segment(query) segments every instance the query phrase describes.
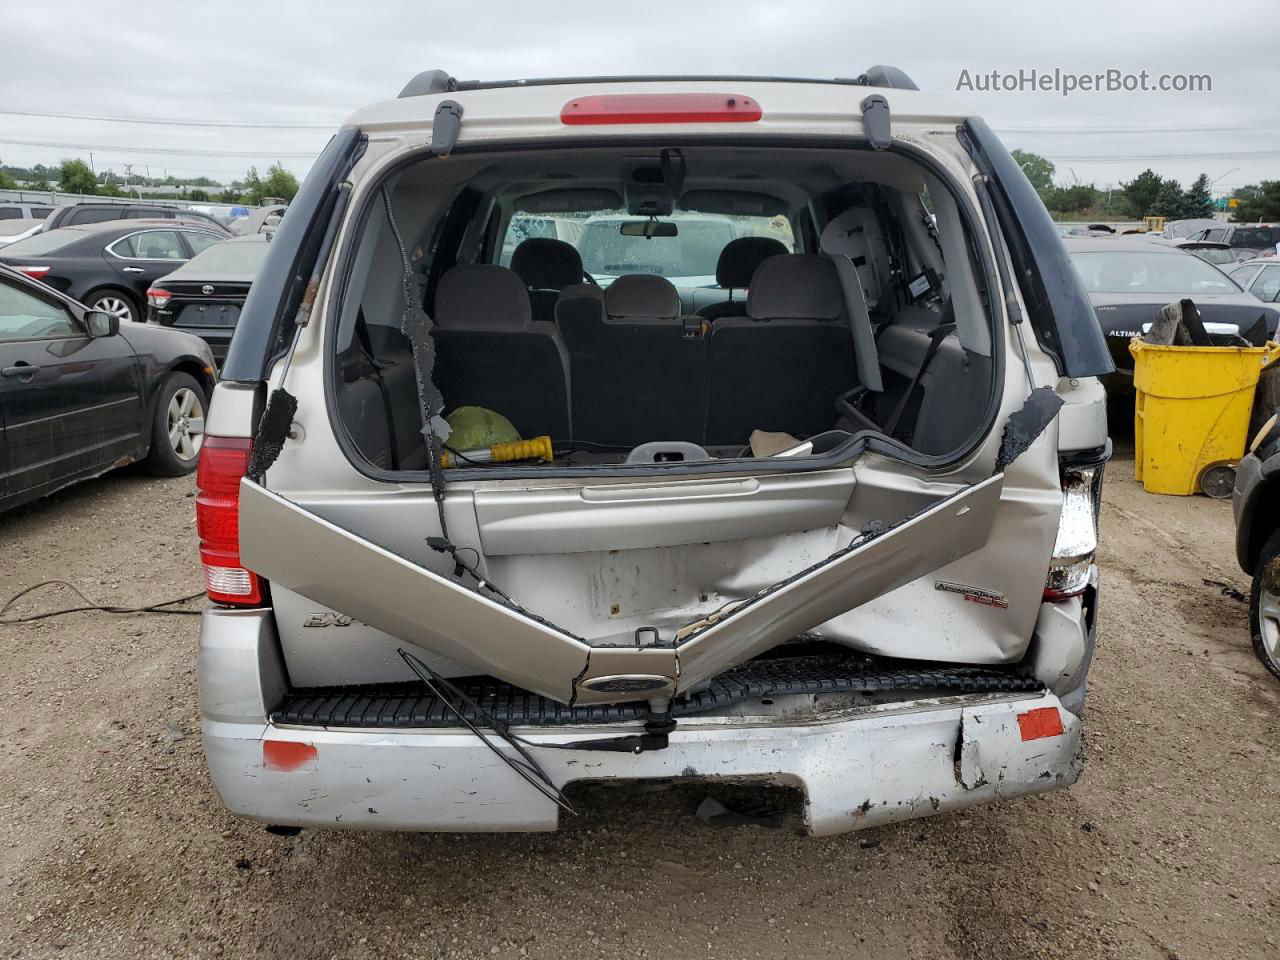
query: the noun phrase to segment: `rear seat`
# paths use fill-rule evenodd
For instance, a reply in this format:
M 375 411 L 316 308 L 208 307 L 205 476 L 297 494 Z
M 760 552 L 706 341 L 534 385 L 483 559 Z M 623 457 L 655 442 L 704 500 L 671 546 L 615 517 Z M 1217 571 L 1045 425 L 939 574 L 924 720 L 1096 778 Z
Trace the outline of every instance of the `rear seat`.
M 569 354 L 554 324 L 533 321 L 527 288 L 514 271 L 492 264 L 461 264 L 442 275 L 435 296 L 435 337 L 437 352 L 433 378 L 444 399 L 447 411 L 466 404 L 486 407 L 508 418 L 524 438 L 548 434 L 554 442 L 569 442 L 573 436 L 570 408 Z
M 852 339 L 838 275 L 830 261 L 814 254 L 793 254 L 770 257 L 755 270 L 747 301 L 747 318 L 726 317 L 715 322 L 710 338 L 708 376 L 708 406 L 704 441 L 710 446 L 746 444 L 752 430 L 785 431 L 800 436 L 814 435 L 830 428 L 837 418 L 833 403 L 836 397 L 858 385 Z
M 628 448 L 653 440 L 685 440 L 700 443 L 705 402 L 705 341 L 699 336 L 686 337 L 679 293 L 667 278 L 650 275 L 625 275 L 614 280 L 603 294 L 586 284 L 565 289 L 556 307 L 556 320 L 570 351 L 573 373 L 573 410 L 576 438 L 585 442 Z

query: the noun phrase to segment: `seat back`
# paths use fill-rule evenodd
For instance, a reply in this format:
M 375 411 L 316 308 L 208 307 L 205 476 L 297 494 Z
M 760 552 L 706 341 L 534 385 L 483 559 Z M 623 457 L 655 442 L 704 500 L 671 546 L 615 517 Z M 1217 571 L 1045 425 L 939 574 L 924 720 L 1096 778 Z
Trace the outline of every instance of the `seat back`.
M 708 400 L 705 442 L 709 446 L 746 445 L 752 430 L 785 431 L 804 438 L 830 428 L 837 418 L 833 400 L 858 384 L 852 340 L 839 279 L 831 262 L 817 255 L 795 254 L 771 257 L 757 268 L 747 301 L 748 318 L 723 318 L 714 324 L 710 338 L 708 372 Z
M 527 287 L 513 271 L 491 264 L 461 264 L 442 275 L 435 295 L 435 339 L 437 350 L 433 378 L 444 399 L 446 412 L 464 405 L 484 406 L 508 418 L 524 438 L 548 434 L 555 443 L 572 440 L 568 352 L 553 323 L 533 322 Z
M 521 278 L 529 292 L 534 322 L 553 322 L 555 304 L 563 288 L 581 283 L 584 276 L 582 259 L 577 249 L 567 242 L 552 238 L 535 237 L 524 240 L 513 251 L 510 268 Z
M 678 291 L 666 278 L 647 275 L 629 275 L 617 278 L 602 295 L 597 289 L 583 285 L 565 289 L 556 307 L 556 321 L 565 338 L 571 358 L 575 437 L 581 441 L 624 448 L 655 440 L 683 440 L 700 443 L 705 399 L 705 341 L 698 335 L 685 336 Z
M 750 236 L 736 238 L 725 245 L 720 254 L 716 269 L 716 284 L 727 292 L 727 300 L 705 305 L 696 311 L 699 316 L 711 321 L 730 316 L 746 316 L 745 294 L 759 265 L 772 256 L 783 255 L 789 252 L 781 241 L 769 237 Z M 733 296 L 735 289 L 744 294 L 734 301 Z

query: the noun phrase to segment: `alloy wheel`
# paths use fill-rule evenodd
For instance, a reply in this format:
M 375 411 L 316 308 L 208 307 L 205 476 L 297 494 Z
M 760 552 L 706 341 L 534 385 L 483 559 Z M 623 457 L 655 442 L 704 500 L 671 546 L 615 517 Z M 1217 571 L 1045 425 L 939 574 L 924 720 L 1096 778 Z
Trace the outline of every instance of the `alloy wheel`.
M 167 429 L 170 446 L 179 459 L 190 462 L 198 455 L 204 435 L 204 410 L 201 400 L 194 391 L 186 387 L 180 387 L 172 396 L 167 409 Z

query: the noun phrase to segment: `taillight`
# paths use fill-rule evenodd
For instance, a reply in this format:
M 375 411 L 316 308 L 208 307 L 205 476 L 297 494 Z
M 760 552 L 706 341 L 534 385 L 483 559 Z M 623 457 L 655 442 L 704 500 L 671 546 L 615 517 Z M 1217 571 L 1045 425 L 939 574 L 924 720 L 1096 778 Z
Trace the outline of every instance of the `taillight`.
M 1083 593 L 1087 587 L 1098 544 L 1098 523 L 1105 458 L 1085 461 L 1063 459 L 1060 464 L 1063 501 L 1058 530 L 1044 591 L 1044 599 L 1051 601 L 1066 599 Z
M 232 438 L 206 435 L 201 450 L 197 474 L 196 516 L 200 555 L 204 570 L 207 595 L 215 603 L 239 606 L 259 606 L 263 599 L 262 583 L 257 575 L 241 566 L 239 555 L 239 485 L 247 471 L 252 445 L 250 438 Z
M 750 98 L 735 94 L 687 93 L 643 94 L 637 93 L 584 96 L 570 101 L 562 108 L 560 117 L 563 124 L 572 125 L 643 124 L 726 122 L 752 122 L 761 120 L 762 110 L 758 103 Z
M 151 287 L 147 291 L 147 300 L 149 305 L 158 308 L 162 308 L 167 305 L 172 296 L 171 292 L 160 288 Z
M 29 266 L 14 265 L 12 268 L 16 271 L 35 279 L 42 279 L 51 271 L 52 267 L 47 265 Z

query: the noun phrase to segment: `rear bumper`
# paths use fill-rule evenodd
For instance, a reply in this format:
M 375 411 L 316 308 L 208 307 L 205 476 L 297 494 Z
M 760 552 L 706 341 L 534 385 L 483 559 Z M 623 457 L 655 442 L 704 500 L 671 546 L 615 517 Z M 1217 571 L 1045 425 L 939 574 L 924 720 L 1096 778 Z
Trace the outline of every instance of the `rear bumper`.
M 1081 770 L 1081 723 L 1052 693 L 957 696 L 859 708 L 808 717 L 699 717 L 682 721 L 664 750 L 633 754 L 532 748 L 536 757 L 558 786 L 578 781 L 661 779 L 753 781 L 798 787 L 805 795 L 805 822 L 812 834 L 827 835 L 1069 786 Z M 267 710 L 285 688 L 269 611 L 208 611 L 201 626 L 200 687 L 205 751 L 215 788 L 230 812 L 272 824 L 428 831 L 547 831 L 558 826 L 558 808 L 526 783 L 477 738 L 461 728 L 415 731 L 286 727 L 267 722 Z M 534 744 L 615 736 L 635 728 L 591 726 L 524 729 L 518 732 Z M 1027 740 L 1032 724 L 1018 718 L 1034 710 L 1036 720 L 1061 731 Z

